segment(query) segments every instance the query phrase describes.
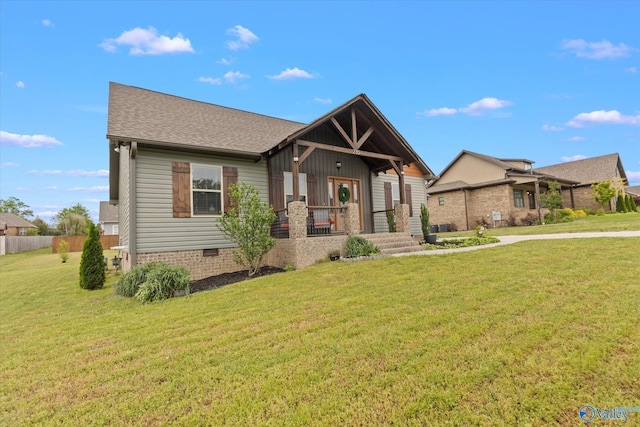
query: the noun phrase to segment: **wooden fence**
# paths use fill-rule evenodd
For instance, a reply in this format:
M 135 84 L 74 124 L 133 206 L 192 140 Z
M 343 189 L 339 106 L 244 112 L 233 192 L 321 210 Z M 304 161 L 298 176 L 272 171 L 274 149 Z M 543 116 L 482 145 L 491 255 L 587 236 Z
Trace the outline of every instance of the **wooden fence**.
M 88 236 L 54 236 L 51 244 L 53 253 L 57 253 L 59 243 L 63 240 L 67 241 L 69 248 L 69 252 L 81 252 L 83 248 L 84 243 Z M 103 250 L 109 249 L 111 247 L 119 245 L 119 235 L 104 235 L 100 237 Z
M 52 236 L 0 236 L 0 255 L 4 255 L 7 253 L 18 253 L 38 249 L 44 247 L 52 246 Z

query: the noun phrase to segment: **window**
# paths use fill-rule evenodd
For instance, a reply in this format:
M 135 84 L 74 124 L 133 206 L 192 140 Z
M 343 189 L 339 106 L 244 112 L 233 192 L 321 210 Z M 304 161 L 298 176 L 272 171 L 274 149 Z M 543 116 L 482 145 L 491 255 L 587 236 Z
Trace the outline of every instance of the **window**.
M 284 178 L 285 207 L 289 202 L 293 201 L 293 177 L 291 172 L 283 172 Z M 306 203 L 307 199 L 307 183 L 306 174 L 300 172 L 299 177 L 299 200 Z
M 400 204 L 400 197 L 399 184 L 397 183 L 392 183 L 392 204 L 393 208 Z
M 222 167 L 216 166 L 192 165 L 191 173 L 192 189 L 192 215 L 222 215 Z
M 114 235 L 117 235 L 119 232 L 119 225 L 113 225 L 112 231 Z
M 445 197 L 441 196 L 438 198 L 438 202 L 440 206 L 443 206 L 444 204 L 444 198 Z
M 519 189 L 515 189 L 513 190 L 514 198 L 514 206 L 517 207 L 524 207 L 524 205 L 523 190 Z
M 530 163 L 526 163 L 525 161 L 524 168 L 526 170 L 531 170 L 532 168 L 531 164 Z

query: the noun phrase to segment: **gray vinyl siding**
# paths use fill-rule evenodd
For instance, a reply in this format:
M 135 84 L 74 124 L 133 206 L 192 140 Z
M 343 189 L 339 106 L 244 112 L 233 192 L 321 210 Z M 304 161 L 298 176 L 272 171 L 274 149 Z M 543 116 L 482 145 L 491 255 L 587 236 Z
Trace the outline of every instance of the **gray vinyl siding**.
M 119 227 L 119 244 L 123 246 L 129 246 L 130 213 L 129 198 L 129 192 L 130 180 L 129 173 L 130 169 L 129 148 L 124 146 L 120 150 L 119 193 L 118 209 Z
M 254 185 L 264 201 L 268 202 L 268 185 L 266 161 L 257 162 L 249 160 L 146 149 L 139 149 L 136 161 L 137 202 L 136 206 L 137 222 L 137 252 L 141 253 L 234 247 L 233 243 L 225 239 L 217 227 L 219 219 L 214 217 L 173 218 L 172 162 L 176 161 L 215 166 L 238 167 L 238 182 L 246 182 Z
M 405 176 L 405 184 L 411 184 L 413 217 L 410 217 L 411 235 L 422 236 L 420 216 L 420 207 L 422 203 L 426 204 L 425 182 L 423 178 L 407 176 Z M 373 211 L 385 210 L 384 182 L 399 183 L 398 176 L 394 174 L 386 174 L 380 173 L 378 176 L 372 175 L 373 199 Z

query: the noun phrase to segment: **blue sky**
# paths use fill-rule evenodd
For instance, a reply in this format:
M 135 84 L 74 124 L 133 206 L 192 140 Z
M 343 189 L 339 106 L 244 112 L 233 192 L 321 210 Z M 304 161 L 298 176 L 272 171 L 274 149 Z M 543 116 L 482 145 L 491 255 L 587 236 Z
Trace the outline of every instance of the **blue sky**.
M 632 184 L 640 185 L 640 2 L 265 2 L 177 2 L 22 1 L 2 0 L 0 10 L 0 198 L 18 197 L 45 219 L 78 202 L 86 206 L 97 220 L 99 200 L 108 200 L 108 149 L 106 137 L 109 80 L 216 104 L 307 123 L 362 92 L 367 95 L 437 174 L 463 149 L 503 158 L 525 158 L 535 161 L 534 167 L 618 152 Z

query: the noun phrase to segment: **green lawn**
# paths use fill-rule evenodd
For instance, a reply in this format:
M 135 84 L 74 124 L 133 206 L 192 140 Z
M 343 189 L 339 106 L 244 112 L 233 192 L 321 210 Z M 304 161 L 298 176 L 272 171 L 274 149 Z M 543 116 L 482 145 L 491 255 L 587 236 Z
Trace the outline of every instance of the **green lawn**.
M 486 231 L 487 235 L 495 236 L 508 235 L 524 235 L 547 234 L 589 232 L 614 231 L 631 231 L 640 230 L 640 214 L 636 213 L 616 213 L 600 216 L 589 216 L 568 223 L 550 224 L 534 226 L 526 226 L 495 228 L 490 228 Z M 475 229 L 471 231 L 459 232 L 437 233 L 439 237 L 464 237 L 475 235 Z
M 74 253 L 66 265 L 46 250 L 0 257 L 0 425 L 381 425 L 579 425 L 578 408 L 586 403 L 597 407 L 640 406 L 640 238 L 601 238 L 526 242 L 456 254 L 391 258 L 359 263 L 324 263 L 294 272 L 278 274 L 158 303 L 143 305 L 134 300 L 115 296 L 111 288 L 89 292 L 79 288 L 77 274 L 80 254 Z M 628 425 L 640 424 L 640 413 L 631 414 Z

